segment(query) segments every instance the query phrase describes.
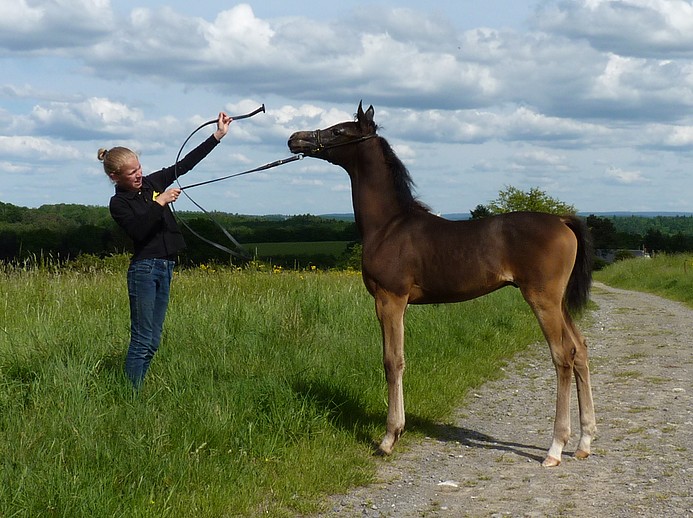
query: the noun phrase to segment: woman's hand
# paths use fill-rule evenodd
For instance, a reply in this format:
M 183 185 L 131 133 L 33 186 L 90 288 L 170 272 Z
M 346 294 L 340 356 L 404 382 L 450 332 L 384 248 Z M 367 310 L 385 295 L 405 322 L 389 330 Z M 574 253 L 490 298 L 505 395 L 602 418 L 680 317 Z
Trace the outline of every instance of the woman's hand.
M 180 195 L 182 189 L 178 188 L 171 188 L 161 193 L 156 197 L 155 201 L 162 206 L 166 206 L 168 204 L 176 201 Z
M 219 142 L 226 135 L 229 129 L 229 126 L 233 120 L 233 119 L 224 112 L 220 112 L 218 118 L 217 125 L 217 129 L 214 134 L 214 136 Z

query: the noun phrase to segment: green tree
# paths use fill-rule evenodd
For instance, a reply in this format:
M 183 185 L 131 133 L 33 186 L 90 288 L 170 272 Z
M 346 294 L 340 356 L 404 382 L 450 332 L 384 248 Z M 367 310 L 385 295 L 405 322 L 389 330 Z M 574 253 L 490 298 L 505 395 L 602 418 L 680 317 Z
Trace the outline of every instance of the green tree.
M 577 213 L 577 209 L 573 206 L 551 197 L 543 191 L 536 187 L 531 188 L 526 192 L 512 186 L 507 186 L 505 189 L 500 191 L 498 198 L 488 204 L 488 209 L 494 214 L 498 214 L 517 211 L 528 211 L 543 212 L 562 215 Z
M 613 222 L 611 219 L 599 217 L 594 215 L 590 215 L 586 218 L 586 222 L 592 234 L 593 238 L 594 248 L 601 249 L 616 248 L 617 238 L 617 232 Z
M 471 219 L 479 219 L 493 215 L 487 206 L 480 204 L 475 207 L 476 208 L 470 211 Z

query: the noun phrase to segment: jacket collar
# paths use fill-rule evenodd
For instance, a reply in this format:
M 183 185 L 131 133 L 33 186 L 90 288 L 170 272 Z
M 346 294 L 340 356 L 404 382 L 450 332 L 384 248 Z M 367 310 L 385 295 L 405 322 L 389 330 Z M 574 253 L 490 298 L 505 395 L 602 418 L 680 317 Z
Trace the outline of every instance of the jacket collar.
M 140 189 L 136 191 L 132 191 L 124 189 L 116 185 L 115 188 L 115 194 L 123 196 L 129 199 L 135 198 L 136 196 L 141 194 L 146 191 L 151 190 L 150 185 L 143 180 L 142 185 Z
M 124 189 L 120 187 L 116 186 L 115 189 L 115 194 L 118 195 L 123 196 L 129 199 L 135 198 L 137 195 L 141 194 L 142 189 L 141 189 L 137 191 L 132 191 Z

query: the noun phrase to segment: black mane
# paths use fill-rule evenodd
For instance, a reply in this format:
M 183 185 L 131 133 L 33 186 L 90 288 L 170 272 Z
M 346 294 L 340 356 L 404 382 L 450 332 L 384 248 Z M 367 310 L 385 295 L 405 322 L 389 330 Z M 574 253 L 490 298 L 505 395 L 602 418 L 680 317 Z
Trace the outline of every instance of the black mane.
M 414 195 L 412 191 L 415 184 L 407 168 L 396 155 L 387 140 L 382 137 L 378 137 L 383 153 L 386 165 L 392 174 L 396 196 L 405 209 L 413 211 L 419 210 L 427 212 L 430 212 L 429 207 L 419 201 Z

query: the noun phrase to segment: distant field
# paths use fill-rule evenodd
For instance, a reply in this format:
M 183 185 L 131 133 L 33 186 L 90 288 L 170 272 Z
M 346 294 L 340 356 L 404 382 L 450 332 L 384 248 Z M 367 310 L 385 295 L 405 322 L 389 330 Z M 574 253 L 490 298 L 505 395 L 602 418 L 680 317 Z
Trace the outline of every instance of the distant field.
M 253 255 L 262 258 L 277 256 L 297 256 L 321 254 L 329 255 L 337 257 L 341 256 L 345 251 L 349 241 L 323 241 L 321 242 L 294 242 L 272 243 L 251 243 L 242 245 Z

